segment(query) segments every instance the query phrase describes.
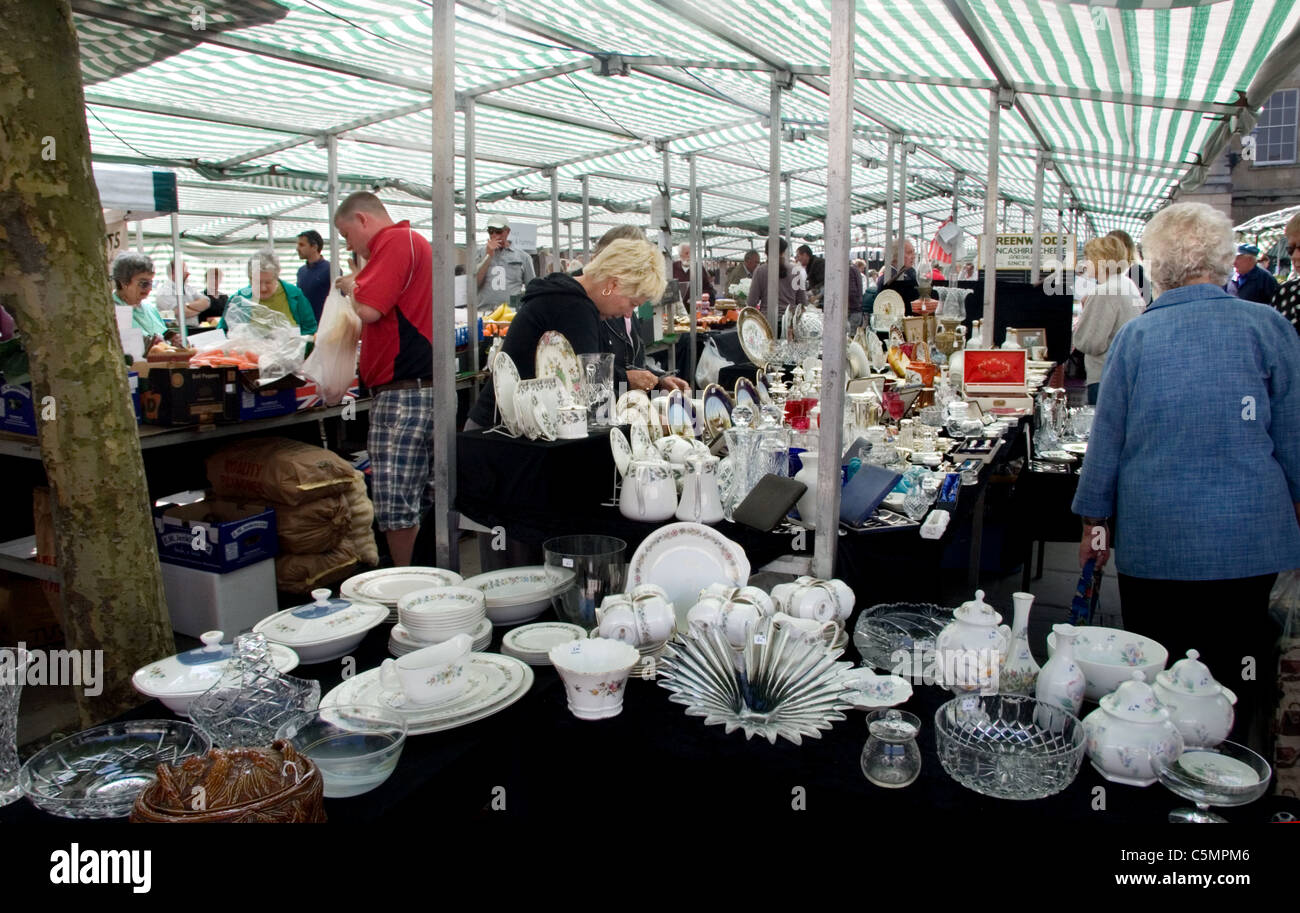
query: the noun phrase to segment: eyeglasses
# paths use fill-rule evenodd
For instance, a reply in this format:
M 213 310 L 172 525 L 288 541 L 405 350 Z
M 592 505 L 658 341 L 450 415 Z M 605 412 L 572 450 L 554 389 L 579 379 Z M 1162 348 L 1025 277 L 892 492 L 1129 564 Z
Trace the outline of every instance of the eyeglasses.
M 137 280 L 135 284 L 142 289 L 148 290 L 152 288 L 154 284 L 152 280 L 140 279 L 142 280 Z

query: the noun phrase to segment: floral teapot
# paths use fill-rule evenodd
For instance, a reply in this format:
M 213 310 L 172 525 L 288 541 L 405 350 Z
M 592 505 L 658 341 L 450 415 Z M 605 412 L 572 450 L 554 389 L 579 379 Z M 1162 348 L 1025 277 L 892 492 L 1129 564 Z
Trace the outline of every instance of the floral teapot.
M 1188 650 L 1185 659 L 1174 663 L 1171 668 L 1157 673 L 1154 691 L 1157 698 L 1169 711 L 1171 719 L 1182 735 L 1186 747 L 1212 747 L 1225 740 L 1231 731 L 1235 717 L 1234 706 L 1237 699 L 1234 693 L 1215 681 L 1206 665 L 1199 661 L 1199 651 Z
M 1132 680 L 1121 683 L 1115 691 L 1100 698 L 1099 707 L 1083 719 L 1087 753 L 1093 766 L 1103 777 L 1114 782 L 1137 786 L 1149 786 L 1157 781 L 1152 761 L 1156 756 L 1170 763 L 1183 752 L 1184 742 L 1181 733 L 1171 720 L 1170 711 L 1160 703 L 1142 671 L 1134 670 Z
M 954 611 L 954 619 L 939 633 L 936 643 L 939 683 L 958 694 L 973 692 L 997 693 L 999 686 L 999 671 L 1010 645 L 1010 631 L 998 613 L 984 601 L 984 590 L 977 590 L 974 600 L 965 603 Z

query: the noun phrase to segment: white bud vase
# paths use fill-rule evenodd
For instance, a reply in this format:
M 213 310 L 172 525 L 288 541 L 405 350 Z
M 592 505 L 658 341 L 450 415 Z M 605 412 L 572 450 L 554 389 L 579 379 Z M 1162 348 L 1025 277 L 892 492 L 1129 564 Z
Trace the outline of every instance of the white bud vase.
M 1074 642 L 1077 635 L 1076 627 L 1068 624 L 1057 624 L 1052 627 L 1056 637 L 1056 651 L 1039 673 L 1035 692 L 1037 700 L 1064 709 L 1077 716 L 1082 706 L 1086 683 L 1084 672 L 1074 659 Z
M 815 519 L 817 496 L 818 452 L 807 451 L 800 455 L 801 467 L 799 472 L 795 474 L 794 479 L 805 484 L 807 490 L 799 499 L 796 506 L 802 523 L 809 528 L 815 528 Z
M 1029 645 L 1028 634 L 1028 618 L 1035 597 L 1030 593 L 1018 592 L 1012 595 L 1014 613 L 1011 643 L 1000 674 L 1000 692 L 1035 696 L 1040 667 L 1034 659 Z

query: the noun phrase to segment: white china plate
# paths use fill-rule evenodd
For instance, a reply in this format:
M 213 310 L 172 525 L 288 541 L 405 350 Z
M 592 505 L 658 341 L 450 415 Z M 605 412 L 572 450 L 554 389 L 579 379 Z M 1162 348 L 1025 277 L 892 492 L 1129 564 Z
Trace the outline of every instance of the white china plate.
M 851 671 L 845 678 L 854 689 L 845 693 L 845 700 L 853 706 L 862 709 L 870 709 L 896 706 L 905 702 L 913 695 L 912 685 L 904 678 L 896 675 L 879 675 L 865 669 Z
M 1078 456 L 1065 450 L 1051 450 L 1040 452 L 1037 456 L 1037 458 L 1051 462 L 1056 462 L 1071 463 L 1076 462 Z
M 641 460 L 652 458 L 656 451 L 650 434 L 645 423 L 636 423 L 630 427 L 630 446 L 632 459 Z
M 390 632 L 390 639 L 404 647 L 419 649 L 434 645 L 434 642 L 423 640 L 413 634 L 403 625 L 399 623 L 394 625 Z M 490 639 L 492 632 L 492 624 L 485 616 L 468 632 L 474 641 L 478 642 L 486 636 Z
M 521 626 L 506 634 L 502 642 L 502 652 L 533 664 L 549 664 L 548 654 L 550 649 L 556 645 L 584 638 L 587 634 L 581 626 L 557 622 L 545 622 Z
M 481 589 L 485 593 L 488 607 L 518 605 L 549 597 L 560 590 L 572 580 L 574 571 L 563 572 L 558 568 L 550 568 L 543 566 L 526 566 L 483 573 L 464 581 L 464 586 Z
M 1217 787 L 1240 788 L 1253 786 L 1259 783 L 1259 774 L 1245 763 L 1213 751 L 1195 750 L 1187 750 L 1179 757 L 1177 764 L 1192 777 Z
M 620 476 L 625 475 L 628 465 L 633 458 L 633 451 L 627 438 L 619 428 L 612 428 L 610 432 L 610 443 L 614 461 Z
M 363 573 L 347 579 L 340 587 L 340 596 L 355 601 L 366 601 L 359 593 L 358 588 L 377 579 L 392 577 L 404 577 L 417 576 L 421 578 L 419 586 L 410 587 L 390 600 L 370 599 L 394 609 L 400 595 L 413 590 L 437 586 L 453 586 L 461 584 L 463 578 L 457 573 L 437 568 L 405 566 L 379 569 Z
M 767 388 L 766 383 L 760 374 L 761 391 L 754 383 L 743 377 L 737 378 L 734 390 L 734 400 L 736 405 L 744 404 L 749 406 L 757 413 L 765 401 L 764 396 Z
M 893 324 L 902 319 L 905 314 L 905 305 L 901 294 L 892 289 L 886 289 L 878 294 L 874 302 L 872 325 L 877 331 L 888 330 Z
M 618 423 L 631 425 L 644 424 L 650 419 L 650 399 L 646 391 L 632 390 L 623 394 L 618 400 L 615 409 Z
M 716 436 L 732 426 L 730 415 L 732 406 L 731 399 L 723 388 L 716 384 L 711 384 L 706 389 L 704 395 L 704 410 L 705 426 L 710 436 Z
M 666 411 L 669 432 L 673 435 L 681 436 L 687 439 L 694 439 L 697 426 L 697 413 L 694 401 L 679 391 L 675 391 L 669 396 Z
M 554 377 L 558 380 L 567 400 L 574 403 L 581 402 L 583 379 L 580 362 L 570 342 L 562 333 L 553 330 L 544 332 L 537 343 L 535 354 L 536 378 Z
M 470 685 L 465 692 L 451 701 L 424 707 L 394 707 L 407 719 L 408 735 L 420 735 L 459 727 L 494 714 L 514 703 L 526 693 L 533 683 L 534 673 L 526 663 L 512 657 L 497 654 L 471 653 L 467 659 Z M 321 709 L 348 704 L 365 704 L 392 706 L 380 682 L 380 670 L 376 668 L 348 679 L 327 694 L 320 702 Z
M 635 551 L 628 568 L 626 593 L 643 584 L 654 584 L 664 588 L 674 606 L 679 630 L 687 630 L 686 615 L 698 599 L 700 591 L 717 582 L 737 587 L 746 585 L 750 572 L 750 563 L 741 547 L 710 527 L 694 523 L 675 523 L 663 526 L 646 538 Z
M 414 652 L 430 644 L 419 643 L 416 647 L 407 642 L 399 640 L 390 635 L 388 646 L 391 656 L 398 657 Z M 489 620 L 487 624 L 487 631 L 482 636 L 475 639 L 470 647 L 473 652 L 485 652 L 492 642 L 493 628 Z M 405 634 L 409 638 L 409 631 Z
M 503 421 L 509 431 L 515 434 L 522 433 L 515 404 L 515 390 L 520 380 L 517 368 L 513 361 L 504 351 L 499 351 L 493 360 L 493 384 L 495 399 Z
M 534 441 L 542 435 L 534 415 L 532 405 L 532 398 L 527 389 L 521 389 L 517 386 L 515 390 L 515 407 L 518 426 L 517 433 Z
M 1087 442 L 1071 442 L 1062 444 L 1061 449 L 1067 452 L 1081 456 L 1085 454 L 1088 446 Z

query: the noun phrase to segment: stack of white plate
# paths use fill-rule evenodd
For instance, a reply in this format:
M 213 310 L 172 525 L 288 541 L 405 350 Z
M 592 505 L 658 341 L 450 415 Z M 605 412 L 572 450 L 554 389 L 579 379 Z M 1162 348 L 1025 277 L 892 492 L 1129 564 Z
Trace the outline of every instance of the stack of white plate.
M 501 647 L 501 653 L 519 659 L 532 666 L 551 665 L 548 654 L 551 648 L 557 645 L 584 638 L 588 635 L 580 626 L 558 622 L 545 622 L 526 625 L 516 628 L 504 636 Z
M 474 588 L 456 586 L 427 587 L 402 596 L 398 602 L 399 621 L 390 633 L 390 652 L 401 655 L 426 646 L 441 643 L 461 633 L 469 634 L 474 640 L 473 649 L 479 652 L 491 642 L 492 626 L 486 615 L 486 601 L 482 591 Z
M 459 585 L 463 578 L 455 572 L 431 567 L 395 567 L 374 570 L 349 578 L 340 587 L 340 596 L 349 600 L 383 605 L 389 609 L 388 622 L 398 622 L 397 604 L 401 597 L 410 593 L 431 587 Z
M 516 625 L 536 618 L 551 606 L 552 597 L 563 591 L 572 584 L 575 574 L 573 570 L 542 566 L 527 566 L 483 573 L 464 581 L 464 586 L 481 590 L 486 597 L 486 613 L 493 625 L 502 626 Z

